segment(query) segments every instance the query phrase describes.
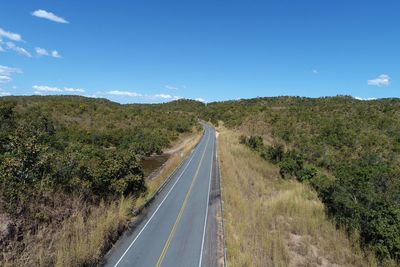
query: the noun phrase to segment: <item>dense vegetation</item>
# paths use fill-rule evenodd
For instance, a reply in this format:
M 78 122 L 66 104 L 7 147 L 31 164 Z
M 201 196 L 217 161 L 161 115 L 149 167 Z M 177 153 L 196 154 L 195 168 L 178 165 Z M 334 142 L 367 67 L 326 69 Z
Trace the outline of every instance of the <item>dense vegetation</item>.
M 59 96 L 55 97 L 9 97 L 0 99 L 0 215 L 5 215 L 13 221 L 15 226 L 14 238 L 20 239 L 28 232 L 33 235 L 42 224 L 57 224 L 70 216 L 73 209 L 74 199 L 83 199 L 84 202 L 96 205 L 117 199 L 123 195 L 137 197 L 146 191 L 141 162 L 141 156 L 159 153 L 182 133 L 191 131 L 197 120 L 196 115 L 192 112 L 185 111 L 185 107 L 189 105 L 193 109 L 204 105 L 194 101 L 182 100 L 167 104 L 153 105 L 121 105 L 102 99 L 91 99 L 80 97 Z
M 258 152 L 265 159 L 279 165 L 282 178 L 287 179 L 293 177 L 310 184 L 315 188 L 330 214 L 335 218 L 338 225 L 345 228 L 349 234 L 359 232 L 363 247 L 374 249 L 381 259 L 390 258 L 399 261 L 400 255 L 400 101 L 396 99 L 388 99 L 364 102 L 348 97 L 341 97 L 314 99 L 290 97 L 264 98 L 216 103 L 210 104 L 204 116 L 216 122 L 221 119 L 227 126 L 240 128 L 251 137 L 242 136 L 240 141 Z

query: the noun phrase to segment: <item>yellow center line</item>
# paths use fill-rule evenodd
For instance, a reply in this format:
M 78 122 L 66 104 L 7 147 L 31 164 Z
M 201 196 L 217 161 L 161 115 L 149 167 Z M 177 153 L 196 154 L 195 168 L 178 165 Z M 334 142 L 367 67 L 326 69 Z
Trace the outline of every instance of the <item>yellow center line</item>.
M 160 267 L 164 259 L 171 242 L 177 228 L 177 226 L 181 218 L 185 208 L 187 204 L 188 199 L 192 189 L 195 181 L 198 175 L 207 147 L 210 137 L 210 135 L 209 135 L 199 164 L 194 177 L 191 183 L 188 191 L 186 195 L 182 206 L 179 212 L 175 222 L 167 240 L 164 246 L 160 256 L 157 262 L 156 267 Z

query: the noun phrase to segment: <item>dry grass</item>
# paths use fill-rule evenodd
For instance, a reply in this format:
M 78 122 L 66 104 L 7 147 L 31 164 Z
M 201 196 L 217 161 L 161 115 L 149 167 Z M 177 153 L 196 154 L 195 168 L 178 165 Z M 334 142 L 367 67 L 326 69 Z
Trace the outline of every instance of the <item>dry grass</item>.
M 334 224 L 326 217 L 323 204 L 319 200 L 315 192 L 309 187 L 296 181 L 284 180 L 280 178 L 278 168 L 263 160 L 256 154 L 238 142 L 239 134 L 221 127 L 219 138 L 219 152 L 221 165 L 226 234 L 228 263 L 232 266 L 377 266 L 375 258 L 370 254 L 366 257 L 360 249 L 356 238 L 348 239 L 342 230 L 337 230 Z
M 75 266 L 92 265 L 96 264 L 112 241 L 116 239 L 125 228 L 127 223 L 131 217 L 130 212 L 133 204 L 133 200 L 128 198 L 126 199 L 122 198 L 119 202 L 114 202 L 109 205 L 102 204 L 98 207 L 94 208 L 87 217 L 81 212 L 67 221 L 64 225 L 58 238 L 55 243 L 56 249 L 56 259 L 55 266 Z
M 119 235 L 125 228 L 131 217 L 130 212 L 134 202 L 132 198 L 122 198 L 107 205 L 103 203 L 97 206 L 90 206 L 76 199 L 77 208 L 72 216 L 57 227 L 53 225 L 42 227 L 37 234 L 30 236 L 25 236 L 23 241 L 26 247 L 19 256 L 1 263 L 5 266 L 91 266 L 97 264 L 108 247 Z
M 141 205 L 165 180 L 191 151 L 201 138 L 203 132 L 196 132 L 191 135 L 184 136 L 185 146 L 171 156 L 165 165 L 155 177 L 147 183 L 148 190 L 147 195 L 138 199 L 124 198 L 107 204 L 103 203 L 97 206 L 88 205 L 76 198 L 74 205 L 75 209 L 72 216 L 58 225 L 51 225 L 41 228 L 37 234 L 31 236 L 25 235 L 23 242 L 25 247 L 20 255 L 15 255 L 12 257 L 5 257 L 5 261 L 0 263 L 0 266 L 61 266 L 65 267 L 84 266 L 93 266 L 98 264 L 104 254 L 114 242 L 127 227 L 128 223 L 132 220 L 132 208 Z M 190 138 L 190 142 L 186 140 Z

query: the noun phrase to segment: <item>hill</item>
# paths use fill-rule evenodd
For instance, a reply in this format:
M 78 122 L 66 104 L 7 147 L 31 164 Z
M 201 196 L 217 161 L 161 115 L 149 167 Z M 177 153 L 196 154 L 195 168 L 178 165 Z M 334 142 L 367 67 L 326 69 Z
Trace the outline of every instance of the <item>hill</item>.
M 124 211 L 118 210 L 118 205 L 126 204 L 124 210 L 129 210 L 133 200 L 146 193 L 147 187 L 144 178 L 141 158 L 155 153 L 159 154 L 183 133 L 191 132 L 197 124 L 197 114 L 193 111 L 204 106 L 202 103 L 188 100 L 180 100 L 172 103 L 153 105 L 122 105 L 103 99 L 95 99 L 73 96 L 36 96 L 32 97 L 0 97 L 0 217 L 2 228 L 0 243 L 3 252 L 0 256 L 0 260 L 10 265 L 54 265 L 61 245 L 57 245 L 53 239 L 43 232 L 51 233 L 55 236 L 60 233 L 59 229 L 69 224 L 65 223 L 78 214 L 82 215 L 82 228 L 88 229 L 87 221 L 101 210 L 121 217 L 109 221 L 105 226 L 101 226 L 101 222 L 93 222 L 94 232 L 98 234 L 98 244 L 92 254 L 101 255 L 100 249 L 107 243 L 107 235 L 114 235 L 121 230 L 127 215 Z M 94 255 L 88 255 L 84 262 L 89 263 Z M 39 240 L 41 236 L 47 236 L 48 240 Z M 121 196 L 129 199 L 123 202 Z M 50 254 L 45 257 L 39 253 Z M 99 227 L 107 228 L 100 231 Z
M 224 125 L 241 133 L 240 143 L 249 147 L 262 158 L 278 167 L 282 179 L 295 179 L 313 187 L 324 204 L 328 214 L 336 221 L 337 227 L 344 228 L 349 235 L 359 234 L 361 244 L 365 250 L 373 249 L 380 260 L 390 259 L 399 260 L 400 252 L 400 126 L 400 99 L 386 99 L 370 101 L 361 101 L 345 96 L 315 99 L 295 97 L 262 98 L 214 103 L 208 105 L 204 115 L 215 123 L 222 121 Z

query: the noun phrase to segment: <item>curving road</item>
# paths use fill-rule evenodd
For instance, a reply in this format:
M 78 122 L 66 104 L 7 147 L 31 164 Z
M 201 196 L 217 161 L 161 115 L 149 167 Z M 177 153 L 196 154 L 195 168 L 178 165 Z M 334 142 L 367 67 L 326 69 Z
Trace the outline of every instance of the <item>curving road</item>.
M 145 216 L 138 226 L 134 228 L 133 232 L 125 234 L 108 254 L 105 259 L 105 266 L 186 266 L 217 266 L 215 252 L 206 247 L 214 247 L 217 239 L 214 228 L 210 222 L 214 218 L 213 208 L 209 208 L 210 190 L 215 171 L 214 157 L 215 149 L 215 130 L 206 124 L 203 124 L 205 132 L 200 142 L 191 155 L 174 174 L 169 182 L 143 216 Z

